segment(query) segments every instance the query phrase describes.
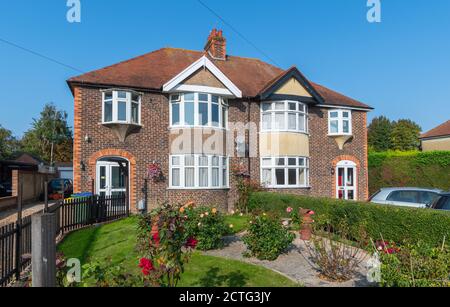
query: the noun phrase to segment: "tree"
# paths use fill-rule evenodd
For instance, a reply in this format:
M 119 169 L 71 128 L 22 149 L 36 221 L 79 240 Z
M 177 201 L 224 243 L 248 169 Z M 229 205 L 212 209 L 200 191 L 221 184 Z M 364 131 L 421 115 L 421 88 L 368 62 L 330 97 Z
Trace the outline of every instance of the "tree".
M 410 120 L 404 119 L 394 122 L 391 138 L 392 145 L 392 149 L 397 150 L 403 151 L 418 150 L 420 146 L 420 139 L 421 127 L 416 123 Z
M 376 151 L 387 151 L 392 149 L 391 135 L 393 128 L 393 124 L 388 118 L 384 116 L 380 116 L 373 119 L 371 123 L 368 128 L 368 140 L 370 148 Z
M 67 122 L 67 113 L 64 111 L 57 110 L 53 104 L 46 104 L 38 119 L 33 119 L 32 129 L 26 132 L 22 140 L 23 150 L 30 153 L 37 155 L 44 160 L 52 163 L 55 161 L 67 162 L 72 160 L 73 142 L 72 131 Z
M 11 131 L 5 128 L 3 128 L 0 124 L 0 160 L 10 159 L 14 152 L 18 151 L 18 150 L 20 146 L 19 141 L 13 136 Z

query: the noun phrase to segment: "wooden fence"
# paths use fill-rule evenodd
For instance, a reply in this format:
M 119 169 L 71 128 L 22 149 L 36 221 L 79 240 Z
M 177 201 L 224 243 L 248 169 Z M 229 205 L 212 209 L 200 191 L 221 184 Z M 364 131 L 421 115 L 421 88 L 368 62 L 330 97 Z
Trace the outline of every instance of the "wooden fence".
M 55 213 L 57 221 L 57 231 L 55 238 L 63 236 L 73 231 L 89 226 L 97 224 L 117 220 L 129 216 L 129 210 L 125 195 L 117 195 L 119 196 L 103 197 L 95 196 L 87 198 L 83 198 L 71 199 L 60 202 L 52 206 L 48 209 L 48 213 Z M 31 216 L 28 216 L 15 223 L 0 227 L 0 287 L 4 287 L 13 281 L 18 279 L 22 271 L 31 264 Z

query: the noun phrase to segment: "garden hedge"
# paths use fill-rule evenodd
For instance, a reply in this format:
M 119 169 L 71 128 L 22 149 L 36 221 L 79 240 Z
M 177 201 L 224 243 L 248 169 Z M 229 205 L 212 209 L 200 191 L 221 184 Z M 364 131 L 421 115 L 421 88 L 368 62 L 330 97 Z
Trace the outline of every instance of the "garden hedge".
M 369 188 L 371 195 L 383 187 L 411 187 L 438 188 L 446 191 L 450 191 L 450 152 L 440 151 L 434 152 L 375 152 L 369 154 Z
M 447 244 L 450 240 L 450 212 L 436 211 L 429 209 L 418 209 L 376 205 L 369 203 L 344 201 L 325 198 L 315 198 L 274 193 L 258 192 L 251 195 L 249 201 L 249 209 L 253 211 L 259 210 L 277 213 L 283 217 L 288 217 L 287 208 L 291 207 L 297 210 L 301 208 L 314 210 L 316 225 L 330 225 L 336 227 L 343 224 L 350 226 L 350 235 L 359 240 L 362 230 L 371 238 L 375 240 L 383 239 L 399 243 L 407 242 L 414 243 L 421 241 L 436 246 L 441 246 L 445 236 Z

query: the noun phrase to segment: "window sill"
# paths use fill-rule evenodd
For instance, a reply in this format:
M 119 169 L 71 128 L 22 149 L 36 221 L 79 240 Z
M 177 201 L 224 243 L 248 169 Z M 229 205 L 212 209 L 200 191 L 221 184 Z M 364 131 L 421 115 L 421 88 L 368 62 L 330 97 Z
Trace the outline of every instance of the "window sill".
M 166 189 L 168 190 L 181 191 L 229 191 L 230 189 L 229 187 L 223 188 L 196 188 L 198 187 L 192 188 L 184 188 L 170 187 Z
M 207 129 L 214 130 L 229 131 L 229 128 L 216 127 L 210 126 L 169 126 L 169 130 L 173 130 L 190 129 Z
M 272 186 L 268 186 L 264 187 L 263 185 L 263 188 L 268 189 L 285 190 L 302 189 L 307 190 L 313 188 L 310 186 L 292 186 L 286 187 Z
M 337 137 L 346 136 L 350 136 L 350 137 L 354 135 L 351 133 L 346 133 L 330 134 L 329 132 L 328 136 L 331 137 Z
M 132 126 L 137 127 L 141 127 L 142 129 L 143 125 L 141 124 L 132 123 L 124 122 L 101 122 L 103 123 L 99 123 L 99 125 L 107 126 L 124 125 Z
M 269 133 L 288 133 L 301 134 L 305 135 L 310 136 L 310 133 L 308 132 L 304 132 L 289 130 L 262 130 L 261 129 L 260 134 Z

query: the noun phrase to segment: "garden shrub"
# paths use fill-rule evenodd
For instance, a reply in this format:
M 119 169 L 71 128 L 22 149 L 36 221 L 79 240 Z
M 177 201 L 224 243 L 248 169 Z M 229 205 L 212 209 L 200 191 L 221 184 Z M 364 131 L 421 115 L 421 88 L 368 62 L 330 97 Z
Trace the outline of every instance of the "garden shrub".
M 369 189 L 372 194 L 385 187 L 402 187 L 407 186 L 429 188 L 438 188 L 444 190 L 450 190 L 450 152 L 441 151 L 431 152 L 416 152 L 373 152 L 369 154 Z
M 409 245 L 400 247 L 394 252 L 381 252 L 381 280 L 380 285 L 384 287 L 450 287 L 450 250 L 446 247 L 433 248 L 426 244 L 420 242 L 414 245 Z
M 388 206 L 383 206 L 362 202 L 343 201 L 334 199 L 322 198 L 315 198 L 273 193 L 260 192 L 251 195 L 249 203 L 249 209 L 276 213 L 289 218 L 286 208 L 291 207 L 296 211 L 302 208 L 314 210 L 316 214 L 314 218 L 317 226 L 327 227 L 329 225 L 348 225 L 348 235 L 357 241 L 362 240 L 361 235 L 377 240 L 382 238 L 399 243 L 407 241 L 411 243 L 423 242 L 434 246 L 441 244 L 444 238 L 450 238 L 450 212 L 445 212 L 426 209 L 419 209 Z
M 254 216 L 250 222 L 250 225 L 248 230 L 248 234 L 243 237 L 243 240 L 247 247 L 250 253 L 249 255 L 257 258 L 261 260 L 276 260 L 279 256 L 282 253 L 289 247 L 296 236 L 282 226 L 280 219 L 277 216 L 262 214 Z
M 216 249 L 223 247 L 223 237 L 228 231 L 228 227 L 225 223 L 224 217 L 217 209 L 213 208 L 214 209 L 203 207 L 197 208 L 189 207 L 186 208 L 184 214 L 188 217 L 185 224 L 185 230 L 186 238 L 191 237 L 195 237 L 198 242 L 197 249 L 205 251 Z

